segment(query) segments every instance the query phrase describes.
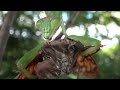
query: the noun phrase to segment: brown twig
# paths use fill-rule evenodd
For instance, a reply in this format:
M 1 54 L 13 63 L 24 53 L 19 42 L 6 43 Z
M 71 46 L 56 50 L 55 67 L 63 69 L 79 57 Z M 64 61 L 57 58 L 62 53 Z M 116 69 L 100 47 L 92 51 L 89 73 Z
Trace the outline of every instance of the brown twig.
M 79 15 L 80 13 L 80 11 L 74 11 L 73 13 L 67 22 L 66 26 L 64 27 L 67 29 L 71 26 Z M 56 40 L 60 39 L 62 37 L 63 33 L 61 31 L 60 34 L 54 39 Z
M 2 62 L 2 58 L 5 51 L 6 46 L 9 36 L 9 31 L 15 17 L 17 13 L 17 11 L 8 11 L 8 12 L 5 17 L 4 21 L 1 27 L 0 34 L 0 66 Z

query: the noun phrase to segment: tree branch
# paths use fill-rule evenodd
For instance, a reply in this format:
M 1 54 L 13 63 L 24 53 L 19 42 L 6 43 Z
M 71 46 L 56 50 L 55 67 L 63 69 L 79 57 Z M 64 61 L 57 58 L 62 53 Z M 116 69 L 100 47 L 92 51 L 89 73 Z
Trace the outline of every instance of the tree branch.
M 80 11 L 74 11 L 73 13 L 66 24 L 65 29 L 66 27 L 66 30 L 71 26 L 79 15 L 80 13 Z M 56 40 L 60 39 L 62 37 L 63 33 L 61 31 L 60 34 L 54 39 Z
M 9 31 L 15 17 L 17 13 L 17 11 L 8 11 L 8 12 L 5 17 L 4 21 L 1 27 L 0 34 L 0 66 L 2 62 L 2 58 L 5 51 L 6 46 L 9 36 Z

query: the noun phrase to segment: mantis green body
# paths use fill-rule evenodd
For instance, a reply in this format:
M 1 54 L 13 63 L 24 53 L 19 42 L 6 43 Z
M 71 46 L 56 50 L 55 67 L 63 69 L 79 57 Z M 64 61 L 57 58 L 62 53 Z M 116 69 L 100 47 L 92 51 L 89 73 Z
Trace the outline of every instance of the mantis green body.
M 34 48 L 28 52 L 22 57 L 18 60 L 16 64 L 18 69 L 21 73 L 24 73 L 27 77 L 31 79 L 35 79 L 36 77 L 26 70 L 25 69 L 27 66 L 33 59 L 37 54 L 43 47 L 48 41 L 49 43 L 49 41 L 53 35 L 59 27 L 61 24 L 61 18 L 59 17 L 54 17 L 56 18 L 50 17 L 45 17 L 45 18 L 38 20 L 36 26 L 37 29 L 41 30 L 42 34 L 42 38 L 40 39 L 40 43 Z M 47 40 L 42 39 L 44 38 Z
M 62 31 L 65 36 L 65 37 L 79 41 L 85 46 L 94 46 L 87 49 L 84 52 L 80 53 L 84 56 L 86 56 L 96 52 L 100 47 L 101 46 L 101 42 L 99 40 L 87 37 L 82 36 L 78 36 L 72 35 L 68 36 L 66 33 L 66 30 L 63 22 L 61 18 L 57 17 L 58 18 L 54 17 L 56 18 L 52 17 L 45 17 L 45 18 L 38 20 L 36 24 L 36 28 L 40 30 L 41 30 L 42 34 L 42 35 L 44 38 L 49 40 L 60 26 L 62 27 Z M 20 59 L 17 63 L 18 70 L 22 73 L 24 73 L 27 77 L 31 79 L 35 79 L 36 77 L 26 70 L 25 69 L 26 67 L 32 60 L 36 55 L 43 47 L 48 41 L 43 40 L 45 39 L 40 39 L 40 42 L 42 43 L 40 43 L 34 48 L 27 53 L 21 58 Z

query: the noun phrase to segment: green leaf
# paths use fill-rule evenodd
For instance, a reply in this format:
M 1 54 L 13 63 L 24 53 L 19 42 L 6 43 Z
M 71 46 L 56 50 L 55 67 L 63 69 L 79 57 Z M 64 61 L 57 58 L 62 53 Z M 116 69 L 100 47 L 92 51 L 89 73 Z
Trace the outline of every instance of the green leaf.
M 67 76 L 71 79 L 77 79 L 77 75 L 71 74 L 70 74 Z
M 70 74 L 67 76 L 71 79 L 86 79 L 86 77 L 80 74 L 76 75 L 77 74 Z

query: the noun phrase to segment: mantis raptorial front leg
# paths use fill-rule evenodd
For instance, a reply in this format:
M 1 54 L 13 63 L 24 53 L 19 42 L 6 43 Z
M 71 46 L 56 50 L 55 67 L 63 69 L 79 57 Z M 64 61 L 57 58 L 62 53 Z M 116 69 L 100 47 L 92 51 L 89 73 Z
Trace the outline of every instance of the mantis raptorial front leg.
M 65 35 L 65 38 L 69 38 L 79 42 L 80 44 L 79 45 L 82 45 L 83 44 L 84 46 L 84 50 L 81 54 L 81 55 L 86 56 L 91 55 L 97 52 L 98 50 L 99 52 L 99 50 L 102 45 L 101 46 L 101 41 L 100 41 L 96 39 L 85 36 L 82 36 L 70 35 L 71 36 L 67 35 L 65 27 L 63 21 L 62 21 L 61 25 L 63 34 Z M 82 44 L 81 44 L 81 43 L 82 43 Z M 82 46 L 82 47 L 83 47 L 83 46 Z
M 81 53 L 81 55 L 86 56 L 91 55 L 97 51 L 99 50 L 102 45 L 101 46 L 101 41 L 100 41 L 96 39 L 83 36 L 78 36 L 72 35 L 67 37 L 70 37 L 68 38 L 74 39 L 79 41 L 85 46 L 89 46 L 91 47 L 87 49 Z
M 17 69 L 22 73 L 24 73 L 27 77 L 31 79 L 35 79 L 36 78 L 33 74 L 29 72 L 25 69 L 27 66 L 33 59 L 37 54 L 38 53 L 40 49 L 42 49 L 44 45 L 46 42 L 41 39 L 41 44 L 39 44 L 34 48 L 28 52 L 21 58 L 19 58 L 21 59 L 17 61 L 16 66 L 17 64 Z
M 34 79 L 35 78 L 34 75 L 33 75 L 27 71 L 25 70 L 27 66 L 33 59 L 37 54 L 51 38 L 53 34 L 54 34 L 61 24 L 61 18 L 57 17 L 45 17 L 45 18 L 38 20 L 36 24 L 36 28 L 40 30 L 41 30 L 42 34 L 42 40 L 41 38 L 39 42 L 41 42 L 34 48 L 28 52 L 21 58 L 17 61 L 17 67 L 20 72 L 25 74 L 27 77 L 32 79 L 33 78 Z M 44 38 L 46 39 L 43 39 Z

